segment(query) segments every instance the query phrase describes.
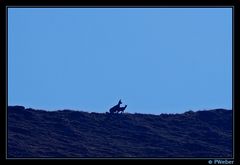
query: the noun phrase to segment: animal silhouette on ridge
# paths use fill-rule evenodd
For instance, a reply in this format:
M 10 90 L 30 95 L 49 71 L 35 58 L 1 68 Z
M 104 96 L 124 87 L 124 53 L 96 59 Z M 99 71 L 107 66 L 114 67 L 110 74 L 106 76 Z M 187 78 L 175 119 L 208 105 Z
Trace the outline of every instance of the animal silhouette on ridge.
M 123 113 L 127 106 L 126 104 L 124 107 L 120 107 L 120 104 L 122 104 L 121 99 L 120 99 L 117 105 L 116 105 L 111 108 L 110 107 L 110 111 L 109 109 L 110 113 L 115 113 L 116 111 L 116 113 L 120 112 Z
M 123 113 L 127 106 L 126 104 L 124 107 L 119 107 L 119 110 L 118 108 L 117 113 L 119 112 Z

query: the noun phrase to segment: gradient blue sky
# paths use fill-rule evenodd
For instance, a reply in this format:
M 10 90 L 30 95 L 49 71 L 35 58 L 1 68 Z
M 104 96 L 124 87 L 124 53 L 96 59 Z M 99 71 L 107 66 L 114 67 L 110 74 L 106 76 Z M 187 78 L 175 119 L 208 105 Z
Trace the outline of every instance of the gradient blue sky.
M 33 108 L 49 110 L 70 109 L 94 112 L 105 112 L 121 98 L 124 105 L 128 104 L 127 112 L 150 113 L 154 114 L 167 113 L 180 113 L 190 110 L 198 110 L 218 108 L 224 108 L 231 109 L 232 105 L 232 8 L 227 8 L 8 8 L 8 105 L 22 105 Z

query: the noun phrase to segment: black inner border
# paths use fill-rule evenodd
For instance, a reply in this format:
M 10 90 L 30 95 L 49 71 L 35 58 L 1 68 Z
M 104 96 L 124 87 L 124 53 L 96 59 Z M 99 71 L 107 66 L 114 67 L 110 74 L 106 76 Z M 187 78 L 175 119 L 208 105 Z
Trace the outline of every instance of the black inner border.
M 235 103 L 236 98 L 238 89 L 235 84 L 238 84 L 235 76 L 238 69 L 236 69 L 239 50 L 238 46 L 239 40 L 239 28 L 238 20 L 240 20 L 239 14 L 240 6 L 240 0 L 163 0 L 159 1 L 155 0 L 141 1 L 107 1 L 103 0 L 103 1 L 98 0 L 94 1 L 68 0 L 0 0 L 0 40 L 1 51 L 0 60 L 0 71 L 2 79 L 1 82 L 1 97 L 0 122 L 0 139 L 0 160 L 6 160 L 7 156 L 6 149 L 7 139 L 5 134 L 6 130 L 7 100 L 7 50 L 7 39 L 6 41 L 7 33 L 6 25 L 7 21 L 7 8 L 12 7 L 178 7 L 176 8 L 185 7 L 232 7 L 233 9 L 233 62 L 232 68 L 233 70 L 233 108 L 234 116 L 233 114 L 234 122 L 234 153 L 234 164 L 240 164 L 239 157 L 240 159 L 239 144 L 238 140 L 240 138 L 237 132 L 239 124 L 239 120 L 237 120 L 237 116 L 239 116 L 238 107 Z M 195 161 L 199 161 L 201 163 L 208 164 L 208 160 L 215 160 L 213 159 L 174 159 L 168 158 L 170 159 L 160 159 L 160 161 L 173 163 L 187 163 L 191 164 Z

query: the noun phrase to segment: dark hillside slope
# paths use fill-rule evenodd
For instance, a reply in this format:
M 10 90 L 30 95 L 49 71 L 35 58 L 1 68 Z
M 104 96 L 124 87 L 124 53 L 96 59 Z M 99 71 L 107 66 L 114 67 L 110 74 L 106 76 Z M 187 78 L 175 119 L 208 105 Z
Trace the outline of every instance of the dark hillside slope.
M 188 112 L 181 114 L 163 114 L 159 115 L 139 114 L 119 114 L 91 113 L 67 110 L 50 112 L 40 110 L 26 109 L 20 106 L 8 106 L 8 157 L 161 157 L 232 157 L 232 110 L 217 109 L 208 111 Z

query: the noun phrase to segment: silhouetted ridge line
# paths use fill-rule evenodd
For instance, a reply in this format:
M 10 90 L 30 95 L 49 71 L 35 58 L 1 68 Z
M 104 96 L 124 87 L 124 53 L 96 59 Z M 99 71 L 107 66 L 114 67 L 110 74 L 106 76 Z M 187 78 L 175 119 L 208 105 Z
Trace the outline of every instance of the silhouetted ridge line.
M 92 112 L 92 113 L 68 110 L 51 111 L 37 110 L 20 106 L 8 106 L 8 157 L 128 157 L 155 157 L 159 158 L 166 157 L 210 157 L 232 157 L 232 110 L 218 109 L 193 112 L 189 111 L 181 114 L 163 114 L 159 115 L 145 114 L 133 114 L 125 113 L 121 114 L 99 113 Z

